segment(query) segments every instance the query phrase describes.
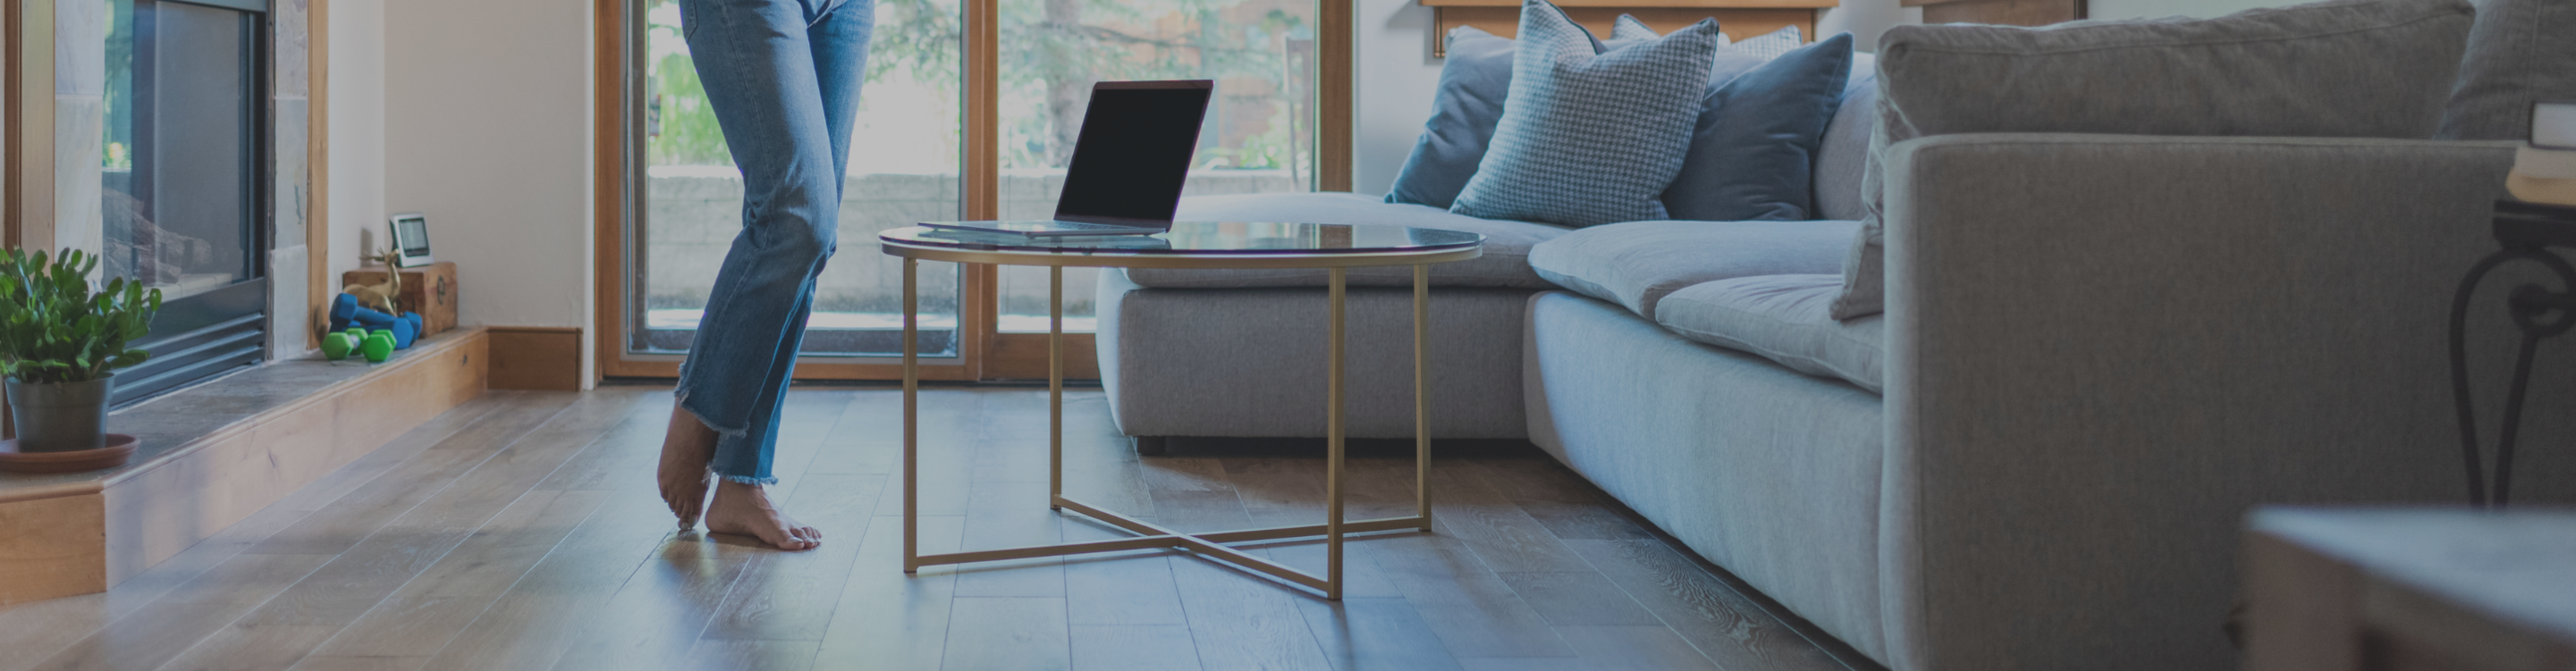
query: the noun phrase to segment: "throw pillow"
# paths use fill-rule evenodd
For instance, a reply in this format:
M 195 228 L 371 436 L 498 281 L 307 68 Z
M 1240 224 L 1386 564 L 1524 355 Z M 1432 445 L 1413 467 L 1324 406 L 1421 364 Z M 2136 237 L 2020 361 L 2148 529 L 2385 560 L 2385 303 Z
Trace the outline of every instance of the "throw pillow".
M 2272 9 L 2257 9 L 2206 20 L 2083 21 L 2041 28 L 1968 25 L 1898 26 L 1881 35 L 1879 50 L 1880 120 L 1862 179 L 1867 214 L 1845 267 L 1846 288 L 1834 305 L 1833 317 L 1846 320 L 1883 311 L 1884 178 L 1879 168 L 1888 146 L 1918 137 L 1956 133 L 2033 132 L 2187 135 L 2430 138 L 2438 124 L 2474 13 L 2467 0 L 2344 0 Z
M 1447 34 L 1445 62 L 1434 97 L 1434 111 L 1385 198 L 1385 202 L 1417 204 L 1448 209 L 1476 170 L 1502 114 L 1512 77 L 1511 66 L 1517 42 L 1462 25 Z
M 1450 207 L 1481 161 L 1502 114 L 1510 85 L 1513 56 L 1517 43 L 1470 26 L 1459 26 L 1446 35 L 1446 57 L 1434 99 L 1434 113 L 1383 200 L 1390 203 L 1420 204 L 1444 209 Z M 1609 43 L 1589 39 L 1599 51 L 1653 39 L 1653 32 L 1635 19 L 1624 14 Z
M 1523 7 L 1509 100 L 1489 149 L 1450 211 L 1469 216 L 1580 225 L 1667 218 L 1659 196 L 1679 171 L 1715 55 L 1716 22 L 1707 20 L 1655 40 L 1603 53 L 1591 50 L 1589 33 L 1546 0 L 1529 0 Z
M 1765 59 L 1776 58 L 1800 47 L 1803 43 L 1803 36 L 1797 25 L 1789 25 L 1773 32 L 1730 44 L 1731 48 L 1741 53 Z
M 2457 80 L 2438 135 L 2440 139 L 2483 140 L 2528 140 L 2533 102 L 2576 102 L 2576 3 L 2565 0 L 2485 0 L 2479 9 Z
M 1844 93 L 1853 56 L 1851 35 L 1844 33 L 1793 51 L 1739 76 L 1707 93 L 1693 131 L 1687 159 L 1662 198 L 1671 219 L 1725 221 L 1775 220 L 1794 221 L 1814 219 L 1812 178 L 1819 145 Z

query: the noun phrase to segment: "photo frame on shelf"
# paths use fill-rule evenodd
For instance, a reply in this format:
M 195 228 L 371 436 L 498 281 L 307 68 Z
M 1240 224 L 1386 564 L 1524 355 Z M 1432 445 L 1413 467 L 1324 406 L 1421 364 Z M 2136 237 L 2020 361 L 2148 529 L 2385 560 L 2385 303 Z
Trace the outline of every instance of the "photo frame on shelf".
M 426 219 L 423 213 L 411 212 L 392 215 L 389 219 L 390 238 L 395 256 L 393 266 L 407 268 L 434 263 L 428 239 Z

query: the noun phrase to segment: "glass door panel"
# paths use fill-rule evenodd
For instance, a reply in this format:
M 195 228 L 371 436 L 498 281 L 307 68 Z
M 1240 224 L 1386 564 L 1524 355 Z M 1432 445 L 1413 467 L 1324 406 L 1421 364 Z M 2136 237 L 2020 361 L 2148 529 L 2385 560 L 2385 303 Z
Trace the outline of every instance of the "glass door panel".
M 901 271 L 899 260 L 876 252 L 874 241 L 881 230 L 960 217 L 960 0 L 880 0 L 839 218 L 840 249 L 820 277 L 803 350 L 808 356 L 889 357 L 901 354 Z M 631 246 L 640 307 L 628 330 L 631 353 L 686 353 L 722 259 L 743 222 L 742 183 L 682 38 L 680 12 L 674 0 L 639 0 L 644 3 L 644 181 Z M 920 271 L 921 349 L 925 356 L 958 357 L 961 351 L 960 310 L 964 273 L 956 263 L 923 262 Z
M 1105 80 L 1212 79 L 1218 84 L 1184 196 L 1313 190 L 1316 163 L 1315 0 L 1000 0 L 999 213 L 1003 219 L 1041 219 L 1051 217 L 1093 82 Z M 1003 266 L 999 270 L 996 328 L 1003 332 L 1047 331 L 1047 269 Z M 1097 269 L 1080 268 L 1065 271 L 1066 331 L 1093 331 Z

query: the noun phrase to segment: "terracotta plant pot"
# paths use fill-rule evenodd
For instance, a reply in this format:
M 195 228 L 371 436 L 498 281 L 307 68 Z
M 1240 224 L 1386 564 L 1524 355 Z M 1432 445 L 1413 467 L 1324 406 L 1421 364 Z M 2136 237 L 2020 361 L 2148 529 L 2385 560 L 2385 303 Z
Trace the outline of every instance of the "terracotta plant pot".
M 51 452 L 98 449 L 105 445 L 104 421 L 114 378 L 110 376 L 99 380 L 58 383 L 27 383 L 11 377 L 6 380 L 6 393 L 17 431 L 19 450 L 26 452 Z

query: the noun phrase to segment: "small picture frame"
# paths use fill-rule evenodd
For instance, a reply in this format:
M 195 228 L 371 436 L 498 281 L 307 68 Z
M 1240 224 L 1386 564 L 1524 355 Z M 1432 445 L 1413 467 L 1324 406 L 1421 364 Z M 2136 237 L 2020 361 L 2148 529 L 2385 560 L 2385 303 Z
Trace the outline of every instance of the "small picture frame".
M 2531 144 L 2534 148 L 2576 151 L 2576 100 L 2563 101 L 2539 101 L 2534 103 L 2531 118 Z
M 393 249 L 396 255 L 395 267 L 416 267 L 434 262 L 426 230 L 426 216 L 420 212 L 394 214 L 388 219 Z

